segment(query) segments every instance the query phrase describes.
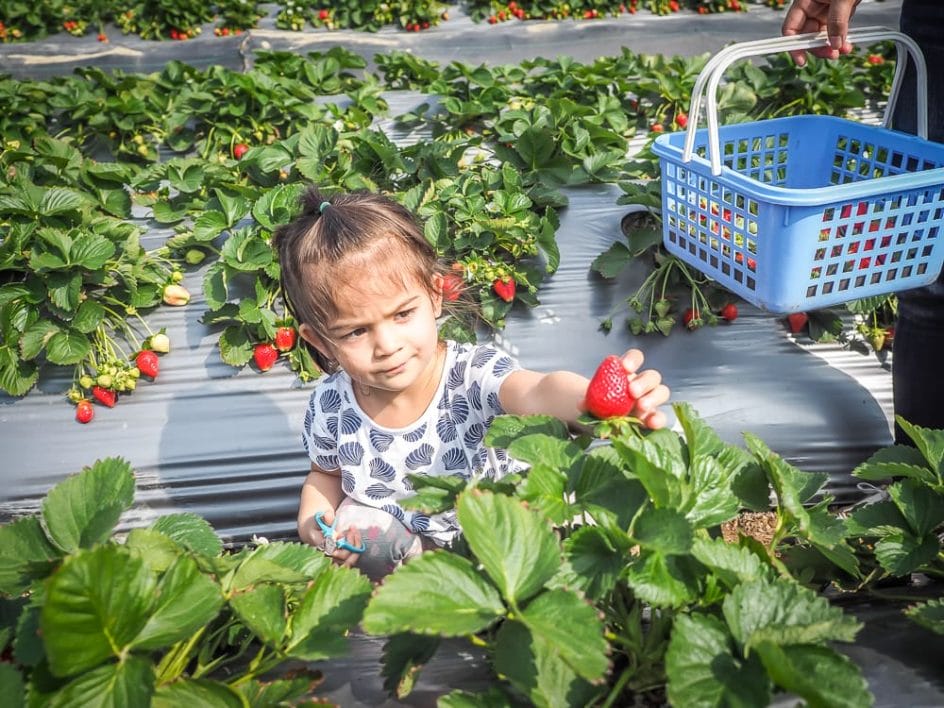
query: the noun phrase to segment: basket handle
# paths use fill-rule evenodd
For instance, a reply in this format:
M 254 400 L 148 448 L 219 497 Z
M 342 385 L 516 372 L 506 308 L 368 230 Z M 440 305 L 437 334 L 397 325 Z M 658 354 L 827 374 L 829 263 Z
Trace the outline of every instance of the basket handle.
M 730 65 L 742 59 L 795 50 L 806 50 L 829 46 L 826 31 L 812 33 L 735 43 L 721 50 L 708 61 L 696 79 L 689 111 L 689 119 L 682 161 L 687 163 L 692 159 L 696 133 L 703 101 L 707 102 L 708 149 L 713 175 L 720 175 L 722 170 L 720 150 L 717 90 L 723 74 Z M 926 63 L 918 45 L 908 35 L 883 27 L 868 27 L 851 30 L 847 39 L 863 44 L 886 40 L 894 40 L 897 47 L 897 61 L 891 90 L 883 122 L 889 128 L 905 71 L 904 52 L 907 51 L 916 67 L 917 131 L 920 138 L 927 139 L 927 74 Z

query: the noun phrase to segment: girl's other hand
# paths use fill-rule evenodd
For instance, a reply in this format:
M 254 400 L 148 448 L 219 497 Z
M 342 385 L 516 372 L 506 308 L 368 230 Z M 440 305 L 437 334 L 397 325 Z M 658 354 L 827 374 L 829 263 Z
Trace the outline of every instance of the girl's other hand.
M 631 414 L 640 419 L 645 426 L 651 429 L 657 429 L 665 427 L 667 420 L 665 414 L 659 408 L 669 400 L 670 394 L 669 388 L 663 384 L 661 375 L 657 370 L 651 369 L 640 371 L 645 356 L 639 349 L 630 349 L 622 356 L 622 363 L 628 374 L 630 394 L 636 399 L 636 404 Z

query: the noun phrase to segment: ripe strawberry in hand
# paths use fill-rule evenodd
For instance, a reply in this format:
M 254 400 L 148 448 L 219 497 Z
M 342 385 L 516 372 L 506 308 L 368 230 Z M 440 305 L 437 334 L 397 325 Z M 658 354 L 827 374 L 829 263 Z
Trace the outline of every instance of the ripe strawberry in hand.
M 584 404 L 590 414 L 601 419 L 625 416 L 629 414 L 636 402 L 630 393 L 628 376 L 621 359 L 615 355 L 610 355 L 605 358 L 596 371 L 589 384 L 585 396 Z
M 277 328 L 274 339 L 275 347 L 281 352 L 287 352 L 294 348 L 296 341 L 296 331 L 293 327 L 287 326 Z
M 92 394 L 95 399 L 103 405 L 110 408 L 115 406 L 117 398 L 116 392 L 112 389 L 107 389 L 97 385 L 92 387 Z
M 510 302 L 514 300 L 516 289 L 516 282 L 511 278 L 506 276 L 495 280 L 492 287 L 497 296 L 505 302 Z
M 258 343 L 254 348 L 253 357 L 257 367 L 264 372 L 271 369 L 279 357 L 279 352 L 272 343 Z
M 159 360 L 157 355 L 154 351 L 146 350 L 142 350 L 135 359 L 135 363 L 140 373 L 153 379 L 158 376 L 159 368 Z
M 787 316 L 788 326 L 792 334 L 797 334 L 803 331 L 808 322 L 808 317 L 806 313 L 800 312 L 796 313 L 792 313 Z
M 83 424 L 89 423 L 94 417 L 94 408 L 92 402 L 86 399 L 83 399 L 77 402 L 75 417 L 76 421 Z

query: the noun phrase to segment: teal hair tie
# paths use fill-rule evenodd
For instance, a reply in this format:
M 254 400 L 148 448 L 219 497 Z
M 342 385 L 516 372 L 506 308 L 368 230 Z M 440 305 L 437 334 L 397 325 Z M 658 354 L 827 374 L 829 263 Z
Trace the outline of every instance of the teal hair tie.
M 323 201 L 320 205 L 319 210 L 322 215 L 326 209 L 331 205 L 328 201 Z

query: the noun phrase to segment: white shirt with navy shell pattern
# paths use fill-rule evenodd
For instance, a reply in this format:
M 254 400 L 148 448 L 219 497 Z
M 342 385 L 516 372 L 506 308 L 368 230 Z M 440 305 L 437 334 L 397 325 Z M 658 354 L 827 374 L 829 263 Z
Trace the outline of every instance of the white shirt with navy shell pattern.
M 499 389 L 505 378 L 520 366 L 512 357 L 488 345 L 475 345 L 446 341 L 446 358 L 441 381 L 429 407 L 415 422 L 403 428 L 388 428 L 378 425 L 365 414 L 356 401 L 350 377 L 343 371 L 335 372 L 318 383 L 310 398 L 304 421 L 303 444 L 312 462 L 325 471 L 340 470 L 342 492 L 356 502 L 381 509 L 396 517 L 410 530 L 428 537 L 440 545 L 450 543 L 460 531 L 454 510 L 432 516 L 401 508 L 397 501 L 414 493 L 407 474 L 424 474 L 430 476 L 458 475 L 468 479 L 482 477 L 497 479 L 526 467 L 509 457 L 505 450 L 486 448 L 483 439 L 494 417 L 504 413 L 499 400 Z

